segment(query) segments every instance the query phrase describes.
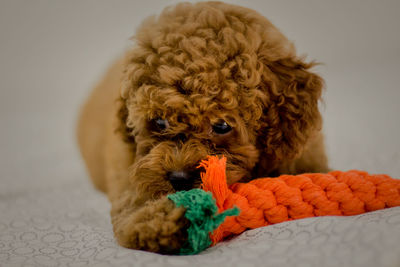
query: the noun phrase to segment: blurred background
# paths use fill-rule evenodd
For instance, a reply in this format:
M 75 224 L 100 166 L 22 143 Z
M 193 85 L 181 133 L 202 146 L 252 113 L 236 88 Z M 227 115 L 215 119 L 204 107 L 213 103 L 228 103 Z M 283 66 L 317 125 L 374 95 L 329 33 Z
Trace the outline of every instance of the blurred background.
M 0 193 L 11 192 L 21 192 L 26 189 L 47 188 L 79 181 L 86 184 L 87 178 L 75 141 L 75 127 L 79 108 L 92 88 L 112 61 L 131 45 L 130 38 L 141 21 L 147 16 L 158 13 L 166 6 L 179 1 L 154 0 L 138 1 L 129 0 L 107 1 L 101 0 L 71 1 L 49 0 L 0 0 L 0 184 Z M 321 108 L 324 115 L 326 142 L 332 168 L 344 170 L 355 168 L 377 173 L 385 173 L 400 177 L 400 66 L 400 1 L 382 0 L 323 1 L 319 0 L 290 1 L 284 0 L 226 1 L 255 9 L 268 18 L 295 44 L 300 55 L 307 54 L 309 59 L 324 63 L 314 69 L 326 80 L 326 90 Z

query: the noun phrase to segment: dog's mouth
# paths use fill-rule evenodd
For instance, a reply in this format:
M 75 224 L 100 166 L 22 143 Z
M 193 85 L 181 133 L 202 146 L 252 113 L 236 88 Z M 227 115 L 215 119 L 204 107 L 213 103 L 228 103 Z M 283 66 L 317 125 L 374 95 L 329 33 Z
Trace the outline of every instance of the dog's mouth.
M 179 191 L 188 190 L 195 188 L 199 188 L 201 184 L 201 179 L 200 174 L 203 170 L 200 168 L 196 168 L 194 169 L 188 170 L 184 170 L 172 171 L 167 174 L 167 178 L 171 184 L 175 191 Z

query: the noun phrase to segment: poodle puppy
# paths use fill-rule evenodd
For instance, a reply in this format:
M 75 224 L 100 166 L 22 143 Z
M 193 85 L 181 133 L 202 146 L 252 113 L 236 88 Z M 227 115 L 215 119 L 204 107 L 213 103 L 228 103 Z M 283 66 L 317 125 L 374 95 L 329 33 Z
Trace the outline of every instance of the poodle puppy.
M 323 80 L 309 69 L 314 65 L 297 56 L 293 45 L 265 18 L 251 9 L 220 2 L 203 2 L 195 4 L 183 3 L 166 9 L 157 17 L 151 17 L 142 24 L 135 35 L 136 45 L 114 64 L 92 93 L 82 110 L 78 127 L 78 139 L 82 154 L 94 183 L 101 190 L 106 192 L 112 205 L 111 217 L 116 239 L 124 247 L 163 253 L 175 253 L 185 241 L 187 224 L 183 208 L 177 208 L 165 196 L 170 193 L 198 187 L 200 182 L 198 163 L 208 155 L 224 155 L 227 159 L 227 176 L 230 183 L 268 176 L 274 176 L 285 173 L 324 172 L 328 170 L 321 131 L 322 122 L 318 104 L 323 86 Z

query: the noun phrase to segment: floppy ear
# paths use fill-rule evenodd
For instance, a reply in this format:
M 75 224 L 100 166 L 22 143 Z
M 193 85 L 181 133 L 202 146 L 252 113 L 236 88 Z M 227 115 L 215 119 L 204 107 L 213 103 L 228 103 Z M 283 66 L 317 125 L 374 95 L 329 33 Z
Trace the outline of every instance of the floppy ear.
M 279 164 L 280 161 L 284 161 L 292 159 L 299 155 L 310 136 L 317 130 L 320 130 L 322 122 L 320 113 L 318 107 L 318 102 L 320 98 L 324 82 L 319 76 L 309 71 L 309 70 L 315 63 L 304 63 L 300 58 L 286 58 L 264 64 L 264 71 L 262 75 L 262 85 L 267 96 L 264 105 L 264 113 L 262 119 L 260 131 L 258 134 L 258 141 L 259 149 L 263 151 L 269 166 Z

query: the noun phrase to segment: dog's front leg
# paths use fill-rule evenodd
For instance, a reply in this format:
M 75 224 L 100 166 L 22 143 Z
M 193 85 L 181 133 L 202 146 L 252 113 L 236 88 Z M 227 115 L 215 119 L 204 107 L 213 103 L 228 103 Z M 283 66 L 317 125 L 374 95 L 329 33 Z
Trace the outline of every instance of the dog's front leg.
M 187 221 L 184 217 L 185 208 L 177 208 L 174 203 L 164 196 L 156 200 L 150 200 L 138 206 L 133 196 L 133 191 L 125 190 L 120 197 L 112 202 L 112 207 L 111 216 L 115 235 L 120 245 L 129 248 L 137 249 L 168 254 L 178 252 L 180 248 L 186 240 Z

